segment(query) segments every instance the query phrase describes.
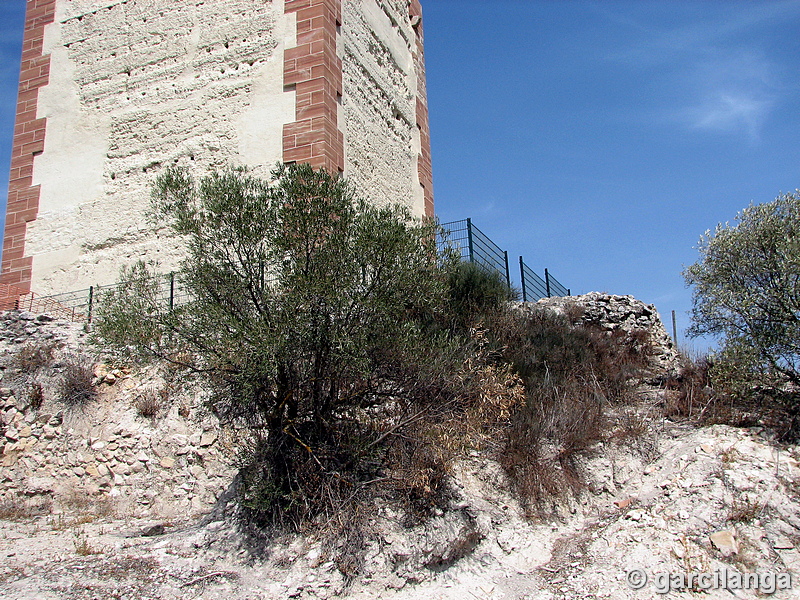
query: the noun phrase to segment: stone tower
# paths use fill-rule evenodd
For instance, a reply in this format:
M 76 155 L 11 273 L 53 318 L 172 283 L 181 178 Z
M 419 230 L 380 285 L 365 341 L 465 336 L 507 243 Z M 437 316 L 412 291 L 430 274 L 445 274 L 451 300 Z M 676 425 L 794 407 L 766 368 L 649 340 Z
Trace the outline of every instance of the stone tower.
M 256 174 L 267 175 L 276 161 L 298 161 L 344 174 L 364 197 L 374 202 L 404 202 L 418 215 L 434 214 L 420 1 L 405 0 L 28 0 L 0 282 L 18 290 L 48 294 L 114 282 L 121 265 L 142 258 L 158 260 L 165 272 L 176 265 L 181 253 L 178 242 L 153 231 L 146 219 L 150 186 L 158 171 L 168 165 L 185 165 L 200 175 L 228 164 L 249 166 Z

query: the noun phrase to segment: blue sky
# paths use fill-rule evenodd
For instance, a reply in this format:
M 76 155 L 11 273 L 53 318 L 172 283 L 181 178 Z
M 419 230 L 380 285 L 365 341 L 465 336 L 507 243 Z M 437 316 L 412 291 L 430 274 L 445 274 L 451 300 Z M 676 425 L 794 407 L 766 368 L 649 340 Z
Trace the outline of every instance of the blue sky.
M 665 321 L 677 310 L 679 329 L 687 327 L 692 292 L 685 288 L 680 271 L 698 258 L 694 248 L 701 234 L 752 202 L 761 203 L 800 186 L 800 16 L 800 0 L 759 2 L 699 2 L 522 0 L 423 0 L 436 210 L 442 222 L 469 217 L 509 254 L 513 267 L 521 256 L 540 274 L 545 267 L 576 294 L 594 290 L 634 296 L 656 304 Z M 7 178 L 24 0 L 0 0 L 0 180 Z

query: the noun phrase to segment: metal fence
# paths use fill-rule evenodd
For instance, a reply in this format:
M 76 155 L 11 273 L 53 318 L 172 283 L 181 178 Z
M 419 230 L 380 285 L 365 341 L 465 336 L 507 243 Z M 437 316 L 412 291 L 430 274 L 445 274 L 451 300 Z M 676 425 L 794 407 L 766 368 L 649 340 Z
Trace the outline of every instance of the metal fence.
M 445 240 L 452 244 L 456 250 L 460 252 L 462 260 L 478 264 L 490 269 L 498 271 L 505 276 L 507 284 L 511 285 L 508 257 L 508 253 L 504 251 L 479 229 L 473 224 L 471 218 L 445 223 L 441 225 L 445 231 L 444 236 Z
M 91 322 L 99 304 L 103 302 L 108 292 L 126 283 L 119 283 L 103 286 L 94 286 L 84 289 L 46 296 L 42 296 L 7 285 L 8 290 L 0 289 L 0 310 L 17 308 L 34 312 L 45 312 L 74 321 Z M 498 272 L 505 278 L 507 284 L 511 287 L 511 275 L 509 267 L 508 252 L 503 250 L 468 219 L 441 224 L 444 232 L 439 241 L 440 245 L 450 244 L 460 255 L 462 260 L 475 263 Z M 519 256 L 522 295 L 524 301 L 535 301 L 541 298 L 553 296 L 570 296 L 570 291 L 544 269 L 545 278 L 538 276 Z M 170 308 L 186 303 L 190 297 L 188 291 L 180 285 L 174 273 L 156 276 L 156 301 Z
M 545 267 L 545 279 L 547 288 L 548 296 L 570 296 L 571 294 L 569 289 L 564 286 L 548 273 L 550 272 Z
M 442 243 L 450 243 L 460 254 L 462 260 L 479 264 L 489 269 L 495 270 L 505 276 L 507 284 L 511 287 L 511 279 L 508 258 L 508 252 L 503 250 L 479 229 L 468 219 L 440 224 L 444 230 Z M 546 297 L 571 295 L 570 290 L 563 285 L 550 275 L 548 269 L 544 269 L 545 277 L 541 277 L 525 264 L 520 255 L 520 272 L 523 301 L 534 301 Z
M 31 294 L 31 298 L 21 298 L 17 306 L 21 309 L 37 312 L 53 312 L 64 318 L 74 321 L 82 321 L 91 322 L 97 308 L 104 300 L 108 292 L 115 290 L 126 283 L 117 283 L 103 286 L 94 286 L 84 289 L 46 296 L 35 296 Z M 159 275 L 154 278 L 157 286 L 155 300 L 170 308 L 185 303 L 189 298 L 189 294 L 177 281 L 174 273 Z
M 519 259 L 520 266 L 521 286 L 523 301 L 531 301 L 550 296 L 547 285 L 546 280 L 544 280 L 526 265 L 521 255 Z

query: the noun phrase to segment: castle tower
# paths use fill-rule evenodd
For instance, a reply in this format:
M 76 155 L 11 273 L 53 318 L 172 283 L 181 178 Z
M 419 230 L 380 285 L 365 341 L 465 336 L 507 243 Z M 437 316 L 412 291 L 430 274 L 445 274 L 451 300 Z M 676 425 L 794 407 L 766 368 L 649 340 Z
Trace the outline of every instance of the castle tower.
M 420 1 L 416 0 L 115 0 L 28 0 L 0 282 L 43 295 L 115 282 L 121 265 L 140 259 L 157 260 L 165 272 L 176 266 L 181 254 L 180 245 L 162 232 L 154 233 L 146 218 L 152 180 L 167 165 L 189 166 L 198 176 L 229 164 L 246 166 L 265 177 L 277 161 L 297 161 L 345 174 L 362 196 L 376 203 L 403 202 L 419 216 L 434 214 Z

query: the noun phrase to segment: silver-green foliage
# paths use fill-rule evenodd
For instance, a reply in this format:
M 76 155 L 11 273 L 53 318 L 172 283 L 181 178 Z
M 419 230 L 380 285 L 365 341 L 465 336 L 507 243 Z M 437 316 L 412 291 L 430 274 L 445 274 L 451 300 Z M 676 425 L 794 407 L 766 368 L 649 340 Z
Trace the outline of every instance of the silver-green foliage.
M 739 373 L 768 373 L 800 384 L 800 191 L 781 195 L 772 202 L 747 207 L 738 214 L 734 224 L 721 224 L 701 237 L 699 245 L 700 260 L 683 271 L 686 282 L 693 287 L 693 324 L 690 330 L 691 335 L 713 334 L 722 340 L 720 358 L 738 361 Z
M 185 170 L 169 169 L 157 179 L 153 197 L 153 217 L 186 242 L 187 256 L 175 278 L 182 294 L 189 298 L 169 309 L 147 267 L 140 264 L 122 275 L 129 280 L 100 303 L 96 331 L 105 344 L 125 350 L 137 350 L 185 364 L 208 377 L 214 391 L 213 407 L 221 417 L 245 421 L 262 436 L 242 470 L 243 503 L 266 519 L 286 517 L 299 521 L 331 504 L 338 492 L 350 495 L 360 479 L 373 480 L 380 461 L 375 455 L 386 433 L 372 428 L 371 410 L 391 397 L 401 413 L 422 414 L 420 404 L 437 400 L 438 375 L 420 376 L 421 371 L 435 371 L 437 348 L 450 342 L 437 323 L 445 321 L 448 276 L 436 246 L 436 224 L 412 218 L 407 209 L 395 205 L 375 206 L 356 197 L 346 180 L 304 165 L 279 165 L 268 182 L 236 169 L 215 173 L 196 181 Z M 457 354 L 439 370 L 448 374 L 461 363 Z

